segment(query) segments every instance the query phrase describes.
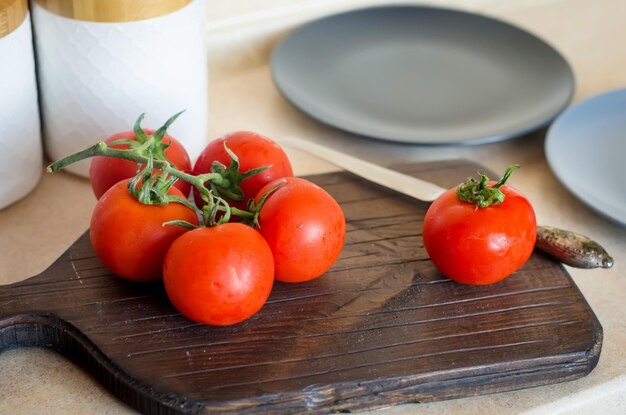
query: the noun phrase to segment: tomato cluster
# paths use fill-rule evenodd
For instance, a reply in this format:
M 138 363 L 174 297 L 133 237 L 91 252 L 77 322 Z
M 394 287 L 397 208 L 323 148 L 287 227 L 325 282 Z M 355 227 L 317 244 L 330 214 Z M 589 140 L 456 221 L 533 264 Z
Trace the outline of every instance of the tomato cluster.
M 344 243 L 346 228 L 344 215 L 339 205 L 326 191 L 309 181 L 294 177 L 292 167 L 285 153 L 276 142 L 259 134 L 243 131 L 226 135 L 210 142 L 192 167 L 184 147 L 174 138 L 154 131 L 138 128 L 133 131 L 117 134 L 105 141 L 108 148 L 128 151 L 156 143 L 149 154 L 161 152 L 164 156 L 162 161 L 153 160 L 143 169 L 135 162 L 112 157 L 97 156 L 91 161 L 90 178 L 94 192 L 99 199 L 92 215 L 90 237 L 95 253 L 112 272 L 123 278 L 135 281 L 163 280 L 166 291 L 173 305 L 190 320 L 211 325 L 229 325 L 243 321 L 257 312 L 269 297 L 274 281 L 293 282 L 307 281 L 323 275 L 339 257 Z M 151 203 L 152 193 L 159 193 L 159 186 L 166 191 L 166 203 Z M 201 183 L 171 179 L 172 175 L 199 179 Z M 195 183 L 193 193 L 188 182 Z
M 247 319 L 260 310 L 269 296 L 275 280 L 288 283 L 309 281 L 326 273 L 339 257 L 345 241 L 346 223 L 341 207 L 325 190 L 307 180 L 295 177 L 288 157 L 276 142 L 259 134 L 243 131 L 225 135 L 210 142 L 192 167 L 187 151 L 176 139 L 166 134 L 167 127 L 177 118 L 177 113 L 156 131 L 141 128 L 142 115 L 131 131 L 114 135 L 107 140 L 52 164 L 48 170 L 54 171 L 81 159 L 94 156 L 90 170 L 91 183 L 98 200 L 91 219 L 90 238 L 95 254 L 116 275 L 132 281 L 150 281 L 162 279 L 171 303 L 190 320 L 211 325 L 231 325 Z M 480 285 L 497 282 L 517 270 L 531 255 L 536 237 L 535 214 L 528 200 L 505 183 L 517 166 L 511 166 L 498 182 L 491 182 L 483 174 L 478 182 L 472 178 L 445 193 L 431 205 L 424 219 L 423 232 L 424 247 L 441 273 L 460 283 Z

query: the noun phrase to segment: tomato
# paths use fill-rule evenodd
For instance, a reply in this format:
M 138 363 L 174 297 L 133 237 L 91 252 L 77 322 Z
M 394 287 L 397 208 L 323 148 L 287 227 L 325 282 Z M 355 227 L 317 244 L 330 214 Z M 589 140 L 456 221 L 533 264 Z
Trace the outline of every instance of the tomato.
M 321 188 L 305 179 L 292 177 L 275 180 L 269 183 L 259 191 L 256 200 L 257 204 L 264 193 L 280 184 L 278 188 L 271 193 L 262 206 L 259 215 L 259 231 L 267 241 L 274 255 L 275 269 L 275 279 L 285 282 L 299 282 L 311 280 L 322 275 L 333 265 L 340 255 L 345 239 L 346 225 L 343 211 L 334 198 Z
M 163 260 L 170 245 L 174 240 L 188 230 L 175 225 L 162 226 L 165 221 L 182 220 L 198 225 L 197 213 L 187 207 L 173 202 L 163 206 L 144 205 L 139 202 L 129 193 L 127 185 L 129 180 L 122 180 L 112 187 L 98 200 L 92 215 L 90 229 L 90 239 L 96 255 L 111 272 L 123 278 L 136 281 L 147 281 L 156 280 L 161 277 Z M 167 193 L 181 197 L 184 195 L 177 189 L 173 187 Z
M 267 243 L 255 229 L 240 223 L 227 223 L 212 227 L 195 229 L 183 235 L 172 244 L 166 256 L 163 268 L 164 283 L 167 294 L 175 308 L 192 321 L 212 325 L 231 325 L 242 321 L 252 316 L 265 304 L 273 285 L 274 266 L 271 252 Z
M 241 173 L 264 166 L 272 166 L 267 169 L 242 181 L 240 187 L 244 194 L 244 200 L 237 202 L 230 201 L 232 206 L 242 209 L 246 209 L 248 200 L 254 198 L 260 189 L 266 184 L 276 179 L 293 176 L 292 167 L 287 156 L 280 146 L 271 139 L 256 133 L 245 131 L 238 131 L 221 137 L 211 141 L 199 156 L 194 166 L 194 173 L 199 174 L 210 172 L 213 161 L 217 161 L 226 166 L 230 166 L 231 158 L 224 148 L 224 143 L 238 157 L 240 165 L 239 169 Z M 204 203 L 200 198 L 198 193 L 194 188 L 194 198 L 200 208 Z
M 456 189 L 450 189 L 431 204 L 424 219 L 423 232 L 424 245 L 433 263 L 442 274 L 460 283 L 476 285 L 490 284 L 504 279 L 524 264 L 533 252 L 536 236 L 536 220 L 534 211 L 530 203 L 521 193 L 509 186 L 503 184 L 500 188 L 505 197 L 503 203 L 482 207 L 463 201 L 456 195 Z M 489 182 L 488 187 L 494 186 L 494 182 Z
M 137 169 L 137 163 L 126 160 L 108 157 L 98 156 L 92 159 L 89 172 L 90 180 L 95 196 L 99 199 L 108 189 L 118 182 L 135 176 Z M 163 139 L 163 144 L 171 144 L 165 152 L 166 157 L 177 169 L 187 173 L 191 171 L 191 163 L 188 155 L 185 149 L 181 143 L 173 137 L 166 135 Z M 113 141 L 121 139 L 136 140 L 135 132 L 131 131 L 127 131 L 111 136 L 104 141 L 108 144 Z M 179 180 L 174 184 L 187 198 L 191 185 L 185 181 Z M 125 144 L 115 145 L 112 148 L 126 149 L 130 147 Z M 143 130 L 149 135 L 154 134 L 154 130 L 148 129 Z

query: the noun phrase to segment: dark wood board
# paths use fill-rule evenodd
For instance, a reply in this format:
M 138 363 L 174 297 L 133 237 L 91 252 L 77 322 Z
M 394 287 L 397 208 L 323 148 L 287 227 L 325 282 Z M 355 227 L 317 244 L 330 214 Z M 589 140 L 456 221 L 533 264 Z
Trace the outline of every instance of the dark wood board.
M 58 350 L 84 368 L 122 400 L 143 413 L 260 413 L 267 414 L 348 412 L 410 402 L 425 402 L 536 386 L 575 379 L 587 375 L 599 361 L 603 330 L 587 303 L 563 267 L 536 252 L 520 270 L 502 282 L 489 286 L 462 286 L 441 276 L 429 260 L 421 241 L 422 220 L 428 206 L 343 172 L 309 177 L 331 193 L 341 204 L 348 222 L 346 243 L 340 259 L 326 275 L 305 284 L 276 284 L 268 302 L 258 314 L 238 325 L 219 328 L 194 324 L 173 310 L 160 283 L 144 284 L 131 283 L 111 275 L 94 255 L 86 233 L 44 273 L 19 283 L 0 287 L 0 351 L 18 347 L 37 346 Z M 463 160 L 399 166 L 400 170 L 445 186 L 453 186 L 478 170 L 479 166 Z

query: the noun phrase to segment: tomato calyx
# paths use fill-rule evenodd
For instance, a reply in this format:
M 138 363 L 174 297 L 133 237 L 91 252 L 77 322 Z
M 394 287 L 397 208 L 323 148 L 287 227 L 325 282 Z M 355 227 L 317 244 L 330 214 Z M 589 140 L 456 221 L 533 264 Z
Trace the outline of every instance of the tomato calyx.
M 178 179 L 170 174 L 170 168 L 168 164 L 164 170 L 153 170 L 154 159 L 150 150 L 148 157 L 147 165 L 138 164 L 137 173 L 134 177 L 130 179 L 127 186 L 130 194 L 138 201 L 143 204 L 148 205 L 163 206 L 171 202 L 177 202 L 191 208 L 192 204 L 188 201 L 178 196 L 168 194 L 169 190 Z
M 505 199 L 505 195 L 500 189 L 506 182 L 515 170 L 517 170 L 520 166 L 516 164 L 508 167 L 502 177 L 492 186 L 488 186 L 489 178 L 485 175 L 481 173 L 479 181 L 470 176 L 465 182 L 459 184 L 456 188 L 456 195 L 464 202 L 475 204 L 477 207 L 482 208 L 503 203 Z
M 131 195 L 142 204 L 162 206 L 170 202 L 166 193 L 176 180 L 176 178 L 171 178 L 167 179 L 164 174 L 151 174 L 153 161 L 149 160 L 148 164 L 143 169 L 139 169 L 138 173 L 128 182 L 128 189 Z
M 213 181 L 206 183 L 220 196 L 233 201 L 242 201 L 245 196 L 243 191 L 240 186 L 242 181 L 248 178 L 258 174 L 270 168 L 272 165 L 263 166 L 249 170 L 245 172 L 240 172 L 240 165 L 238 157 L 234 152 L 230 150 L 224 141 L 223 148 L 232 160 L 228 167 L 218 161 L 213 161 L 210 172 L 215 174 L 219 174 L 223 179 L 220 183 Z
M 166 135 L 168 129 L 173 123 L 184 111 L 180 111 L 171 117 L 157 130 L 152 134 L 147 134 L 145 130 L 140 126 L 145 116 L 145 113 L 140 114 L 133 127 L 133 131 L 135 135 L 135 139 L 121 138 L 108 143 L 109 148 L 121 145 L 125 145 L 130 149 L 141 155 L 159 160 L 166 161 L 171 163 L 164 152 L 171 146 L 171 142 L 165 143 L 163 141 Z

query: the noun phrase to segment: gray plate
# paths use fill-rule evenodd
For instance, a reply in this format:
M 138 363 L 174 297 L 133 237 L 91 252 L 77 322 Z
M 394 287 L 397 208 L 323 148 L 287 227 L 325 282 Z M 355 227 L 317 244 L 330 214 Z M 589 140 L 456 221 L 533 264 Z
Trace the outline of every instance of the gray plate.
M 568 105 L 573 94 L 574 78 L 570 67 L 560 54 L 540 39 L 524 31 L 494 19 L 458 11 L 416 6 L 393 6 L 363 9 L 331 16 L 314 21 L 293 32 L 276 47 L 271 62 L 273 78 L 280 91 L 298 108 L 324 123 L 355 133 L 381 139 L 422 144 L 478 143 L 495 141 L 514 137 L 544 126 Z
M 551 126 L 546 136 L 545 149 L 548 162 L 558 179 L 579 199 L 600 213 L 626 227 L 626 184 L 623 171 L 625 162 L 626 150 L 626 89 L 619 89 L 588 98 L 569 109 L 559 116 Z

